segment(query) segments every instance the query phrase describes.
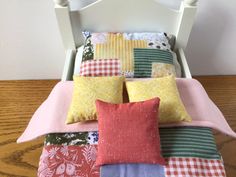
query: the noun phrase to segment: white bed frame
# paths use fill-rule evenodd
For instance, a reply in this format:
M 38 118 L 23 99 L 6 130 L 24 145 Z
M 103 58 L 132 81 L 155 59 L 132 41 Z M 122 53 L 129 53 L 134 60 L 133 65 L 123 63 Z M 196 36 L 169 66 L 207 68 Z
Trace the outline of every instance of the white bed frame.
M 80 63 L 82 58 L 83 39 L 81 31 L 88 30 L 94 32 L 154 32 L 161 31 L 176 35 L 175 53 L 177 53 L 178 59 L 182 67 L 183 76 L 181 77 L 191 78 L 191 74 L 184 53 L 193 24 L 197 8 L 197 0 L 183 0 L 180 7 L 178 10 L 171 9 L 161 4 L 156 0 L 99 0 L 83 8 L 70 10 L 70 4 L 68 0 L 54 0 L 55 4 L 55 10 L 58 24 L 64 46 L 66 53 L 66 60 L 62 80 L 71 80 L 72 78 L 75 62 Z

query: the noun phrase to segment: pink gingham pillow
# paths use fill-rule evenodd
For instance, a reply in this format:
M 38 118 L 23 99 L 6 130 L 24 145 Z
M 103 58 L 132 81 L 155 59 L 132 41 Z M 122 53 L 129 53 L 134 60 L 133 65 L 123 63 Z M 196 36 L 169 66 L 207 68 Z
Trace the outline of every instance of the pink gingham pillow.
M 81 63 L 80 72 L 80 76 L 85 76 L 89 77 L 94 76 L 117 76 L 121 75 L 121 67 L 120 60 L 118 59 L 98 59 L 96 60 L 88 60 Z

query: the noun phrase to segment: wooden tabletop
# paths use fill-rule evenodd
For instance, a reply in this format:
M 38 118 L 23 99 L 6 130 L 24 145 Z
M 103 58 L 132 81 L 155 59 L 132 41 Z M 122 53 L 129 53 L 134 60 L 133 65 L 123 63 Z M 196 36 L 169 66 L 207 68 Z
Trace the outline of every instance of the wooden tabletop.
M 43 138 L 38 139 L 27 143 L 15 144 L 16 140 L 22 133 L 29 121 L 31 116 L 42 102 L 46 99 L 54 85 L 59 81 L 57 80 L 39 80 L 35 81 L 0 81 L 0 156 L 0 177 L 31 177 L 36 176 L 39 159 L 43 145 Z M 220 108 L 227 119 L 231 127 L 236 131 L 236 76 L 220 77 L 196 77 L 203 85 L 207 91 L 210 97 L 218 106 Z M 236 139 L 223 135 L 215 131 L 215 135 L 218 148 L 222 155 L 225 163 L 226 171 L 228 177 L 236 177 Z
M 210 76 L 206 77 L 194 77 L 201 82 L 207 92 L 209 96 L 222 112 L 224 115 L 231 128 L 235 131 L 236 131 L 236 76 L 219 76 L 217 77 Z M 214 131 L 217 146 L 223 158 L 226 171 L 227 177 L 236 177 L 236 139 L 226 136 L 221 133 Z
M 0 147 L 0 177 L 22 177 L 32 177 L 37 176 L 36 174 L 38 166 L 39 158 L 42 150 L 43 144 L 43 138 L 28 143 L 16 144 L 16 140 L 21 134 L 24 130 L 29 121 L 31 116 L 42 102 L 46 99 L 50 92 L 53 87 L 58 81 L 52 80 L 50 81 L 0 81 Z

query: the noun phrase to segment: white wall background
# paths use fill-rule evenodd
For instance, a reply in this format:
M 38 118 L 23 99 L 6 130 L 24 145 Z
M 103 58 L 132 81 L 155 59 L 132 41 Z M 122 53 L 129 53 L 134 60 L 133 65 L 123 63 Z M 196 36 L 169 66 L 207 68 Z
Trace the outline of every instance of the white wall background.
M 65 56 L 63 46 L 57 26 L 52 0 L 1 0 L 0 13 L 0 80 L 17 79 L 49 79 L 60 78 L 62 73 Z M 186 50 L 186 55 L 193 75 L 203 75 L 236 74 L 236 0 L 200 0 L 196 20 L 190 37 L 188 46 Z M 180 0 L 158 0 L 172 7 L 178 7 Z M 82 4 L 92 0 L 80 0 Z M 74 6 L 79 5 L 74 2 Z
M 199 7 L 195 23 L 191 33 L 188 45 L 186 51 L 186 55 L 190 68 L 193 75 L 219 75 L 236 74 L 236 0 L 200 0 Z
M 63 68 L 65 55 L 56 20 L 54 9 L 54 4 L 52 0 L 0 0 L 0 80 L 17 79 L 44 79 L 59 78 L 61 77 Z

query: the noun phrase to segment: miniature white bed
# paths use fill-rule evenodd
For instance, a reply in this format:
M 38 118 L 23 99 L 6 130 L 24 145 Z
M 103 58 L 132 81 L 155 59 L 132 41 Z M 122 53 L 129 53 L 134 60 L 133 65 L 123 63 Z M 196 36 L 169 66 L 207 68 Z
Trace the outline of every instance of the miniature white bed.
M 186 0 L 182 1 L 179 10 L 169 8 L 155 0 L 98 0 L 82 8 L 70 8 L 70 3 L 80 0 L 73 0 L 69 2 L 68 0 L 54 0 L 55 4 L 55 10 L 58 24 L 64 46 L 66 53 L 66 59 L 63 73 L 62 80 L 71 80 L 75 69 L 78 71 L 82 59 L 83 41 L 82 30 L 88 30 L 92 32 L 166 32 L 176 36 L 175 52 L 176 52 L 182 71 L 182 77 L 190 78 L 192 77 L 184 53 L 193 24 L 197 8 L 197 0 Z

